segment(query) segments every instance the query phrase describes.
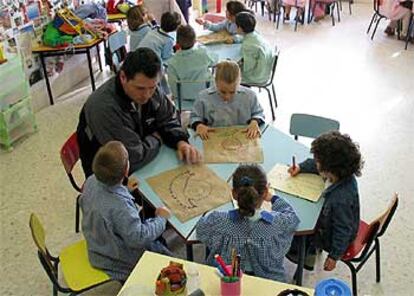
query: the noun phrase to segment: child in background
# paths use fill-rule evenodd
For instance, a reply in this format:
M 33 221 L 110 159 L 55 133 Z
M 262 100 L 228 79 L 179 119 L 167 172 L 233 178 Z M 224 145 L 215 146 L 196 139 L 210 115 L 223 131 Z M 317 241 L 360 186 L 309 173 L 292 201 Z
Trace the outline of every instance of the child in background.
M 355 238 L 358 231 L 360 210 L 359 203 L 358 185 L 355 176 L 360 176 L 363 163 L 358 145 L 352 141 L 350 137 L 337 131 L 333 131 L 321 135 L 312 142 L 311 147 L 311 151 L 314 155 L 314 159 L 309 159 L 296 166 L 288 168 L 291 176 L 295 176 L 301 173 L 313 173 L 321 175 L 326 181 L 326 187 L 322 194 L 324 198 L 324 203 L 316 227 L 316 233 L 309 237 L 309 246 L 305 266 L 308 269 L 313 270 L 315 247 L 321 248 L 328 252 L 328 256 L 325 261 L 324 268 L 327 271 L 331 271 L 336 267 L 336 263 L 344 254 L 349 245 Z M 287 257 L 295 262 L 298 250 L 298 243 L 295 238 L 291 251 Z
M 263 110 L 258 101 L 256 94 L 250 89 L 240 85 L 240 69 L 236 62 L 230 61 L 223 61 L 216 65 L 215 86 L 205 90 L 201 91 L 193 107 L 190 117 L 190 122 L 192 127 L 203 140 L 208 140 L 208 133 L 214 131 L 212 127 L 242 125 L 249 124 L 246 130 L 248 138 L 255 138 L 261 135 L 259 125 L 264 123 L 264 115 Z
M 184 26 L 180 26 L 177 30 L 177 43 L 180 50 L 176 52 L 174 56 L 168 61 L 168 67 L 167 69 L 169 86 L 172 91 L 173 96 L 177 97 L 176 81 L 202 81 L 211 80 L 212 76 L 209 67 L 211 67 L 217 62 L 218 58 L 207 51 L 205 47 L 201 45 L 195 46 L 196 36 L 194 29 L 189 24 Z
M 229 43 L 241 43 L 242 37 L 235 35 L 238 34 L 236 25 L 235 20 L 237 14 L 241 12 L 246 11 L 253 13 L 248 9 L 246 7 L 242 2 L 236 1 L 228 1 L 226 4 L 226 20 L 216 24 L 210 22 L 201 18 L 197 18 L 196 21 L 198 24 L 203 25 L 204 29 L 206 29 L 215 32 L 226 30 L 229 34 L 234 35 L 233 38 L 227 41 Z
M 127 13 L 127 21 L 129 30 L 130 38 L 130 51 L 135 51 L 138 47 L 139 44 L 148 32 L 152 30 L 157 24 L 152 15 L 148 14 L 147 10 L 145 9 L 143 5 L 137 5 L 139 6 L 134 6 L 129 9 Z
M 236 15 L 236 23 L 238 32 L 244 36 L 241 48 L 242 56 L 241 65 L 242 79 L 242 83 L 263 83 L 269 80 L 271 74 L 272 68 L 273 54 L 270 45 L 266 42 L 262 36 L 255 32 L 256 21 L 254 15 L 248 12 L 242 12 Z
M 214 255 L 218 254 L 222 256 L 225 262 L 230 263 L 232 259 L 232 248 L 241 255 L 241 269 L 247 274 L 279 281 L 285 281 L 283 262 L 285 255 L 289 249 L 295 229 L 300 222 L 294 210 L 284 199 L 270 193 L 266 174 L 260 166 L 253 164 L 240 165 L 233 174 L 233 188 L 232 192 L 233 198 L 237 201 L 239 208 L 226 212 L 214 211 L 206 216 L 201 218 L 196 227 L 197 238 L 209 248 L 210 252 L 206 260 L 208 265 L 216 265 L 214 261 Z M 271 201 L 272 207 L 271 212 L 260 209 L 263 201 Z
M 181 22 L 181 16 L 176 12 L 164 12 L 161 18 L 161 27 L 155 30 L 148 32 L 140 43 L 138 47 L 146 47 L 152 49 L 160 58 L 164 64 L 173 54 L 173 47 L 175 43 L 175 38 L 170 34 L 176 31 Z
M 94 174 L 89 177 L 86 182 L 79 200 L 82 211 L 82 230 L 88 245 L 88 254 L 91 265 L 104 271 L 114 280 L 125 281 L 145 250 L 171 255 L 170 251 L 158 240 L 166 228 L 166 219 L 170 217 L 170 211 L 164 207 L 156 208 L 155 213 L 156 217 L 142 221 L 140 217 L 140 210 L 136 205 L 133 198 L 128 189 L 133 190 L 139 185 L 136 181 L 133 188 L 128 188 L 122 185 L 124 178 L 128 176 L 129 168 L 129 159 L 127 150 L 120 141 L 110 141 L 100 148 L 94 158 L 92 168 Z
M 305 10 L 306 2 L 305 0 L 282 0 L 282 3 L 284 7 L 284 20 L 290 20 L 290 15 L 291 9 L 292 7 L 296 7 L 297 11 L 298 22 L 304 23 L 304 14 Z

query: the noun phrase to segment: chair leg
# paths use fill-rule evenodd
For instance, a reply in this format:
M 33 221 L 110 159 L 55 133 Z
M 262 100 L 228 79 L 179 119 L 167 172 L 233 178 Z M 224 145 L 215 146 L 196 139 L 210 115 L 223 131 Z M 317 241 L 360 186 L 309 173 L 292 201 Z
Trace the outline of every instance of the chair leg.
M 79 199 L 80 195 L 78 195 L 76 199 L 76 203 L 75 216 L 75 232 L 78 233 L 79 233 L 80 216 L 80 212 Z
M 378 238 L 376 238 L 375 243 L 376 267 L 376 282 L 379 283 L 381 279 L 381 274 L 380 257 L 380 243 Z
M 352 15 L 352 11 L 351 6 L 353 2 L 353 0 L 349 0 L 349 11 L 350 15 Z
M 279 7 L 277 17 L 276 29 L 280 28 L 279 27 L 280 18 L 281 14 L 281 7 Z
M 411 37 L 412 33 L 414 30 L 414 14 L 411 14 L 410 20 L 409 22 L 409 26 L 407 32 L 406 40 L 405 45 L 405 50 L 407 50 L 410 37 Z
M 335 21 L 334 12 L 335 6 L 335 2 L 333 2 L 333 4 L 331 6 L 330 12 L 332 20 L 332 25 L 335 26 Z
M 372 25 L 374 22 L 376 15 L 376 13 L 374 13 L 372 17 L 368 28 L 366 33 L 368 34 L 370 30 Z
M 296 32 L 297 31 L 298 19 L 299 18 L 298 9 L 296 13 L 295 24 L 294 31 Z
M 273 106 L 273 101 L 270 90 L 266 87 L 265 88 L 266 92 L 267 91 L 269 99 L 270 106 L 272 114 L 272 119 L 274 122 L 276 118 L 275 117 L 275 112 Z
M 272 87 L 273 97 L 275 105 L 275 109 L 277 109 L 278 105 L 277 100 L 275 88 L 273 83 L 272 82 Z
M 378 26 L 380 22 L 383 17 L 380 16 L 376 22 L 374 29 L 374 30 L 371 36 L 371 40 L 373 40 L 375 34 Z
M 338 24 L 341 20 L 340 17 L 340 10 L 342 11 L 342 9 L 343 8 L 339 9 L 338 4 L 338 2 L 336 2 L 337 12 L 338 20 Z M 339 3 L 341 3 L 340 1 Z
M 262 18 L 264 15 L 264 11 L 265 1 L 263 0 L 261 2 L 261 12 Z
M 348 266 L 351 272 L 352 284 L 352 288 L 353 296 L 357 296 L 357 270 L 353 264 L 349 262 L 345 261 L 341 261 L 344 263 Z

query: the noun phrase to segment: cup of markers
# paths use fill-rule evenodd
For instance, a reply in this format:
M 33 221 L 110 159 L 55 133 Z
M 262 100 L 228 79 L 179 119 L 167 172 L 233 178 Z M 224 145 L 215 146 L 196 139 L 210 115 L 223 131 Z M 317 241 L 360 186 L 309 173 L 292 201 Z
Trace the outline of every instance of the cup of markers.
M 222 296 L 237 296 L 241 295 L 241 284 L 242 272 L 240 268 L 240 256 L 238 255 L 232 259 L 232 265 L 226 265 L 223 259 L 219 255 L 215 255 L 215 258 L 218 265 L 217 272 L 220 278 L 220 290 Z

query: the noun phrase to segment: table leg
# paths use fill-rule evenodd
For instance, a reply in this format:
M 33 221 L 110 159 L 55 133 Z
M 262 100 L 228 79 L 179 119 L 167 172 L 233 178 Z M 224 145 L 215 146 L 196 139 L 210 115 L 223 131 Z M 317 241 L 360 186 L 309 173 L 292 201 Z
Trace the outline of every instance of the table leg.
M 45 62 L 45 58 L 43 54 L 44 53 L 39 53 L 40 57 L 41 63 L 43 70 L 45 80 L 48 94 L 50 102 L 50 105 L 54 105 L 53 95 L 52 92 L 48 76 Z
M 194 261 L 193 250 L 193 244 L 186 244 L 187 260 L 190 261 Z
M 100 44 L 97 44 L 96 47 L 97 53 L 97 57 L 100 71 L 102 72 L 103 71 L 102 66 L 101 58 L 100 53 Z
M 95 91 L 96 87 L 95 89 L 95 82 L 92 66 L 90 53 L 90 49 L 88 48 L 86 53 L 87 53 L 88 64 L 89 68 L 90 77 L 92 86 L 92 90 Z
M 299 251 L 299 258 L 296 273 L 295 272 L 296 280 L 296 284 L 300 286 L 302 285 L 303 273 L 304 263 L 305 259 L 306 247 L 306 236 L 304 235 L 302 236 L 301 237 L 301 241 Z

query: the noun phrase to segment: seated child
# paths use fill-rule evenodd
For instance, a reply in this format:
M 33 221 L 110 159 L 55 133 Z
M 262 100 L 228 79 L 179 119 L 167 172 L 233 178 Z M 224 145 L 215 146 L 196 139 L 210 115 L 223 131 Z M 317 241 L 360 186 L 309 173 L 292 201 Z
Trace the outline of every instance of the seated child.
M 344 254 L 349 244 L 353 241 L 357 234 L 360 220 L 360 213 L 358 187 L 355 176 L 360 176 L 363 163 L 358 145 L 352 141 L 350 137 L 337 131 L 333 131 L 321 135 L 312 142 L 311 148 L 314 158 L 306 160 L 297 166 L 293 166 L 288 169 L 291 176 L 295 176 L 301 173 L 313 173 L 321 175 L 326 181 L 326 187 L 322 194 L 324 198 L 324 203 L 317 223 L 315 235 L 308 237 L 311 245 L 308 249 L 308 256 L 304 266 L 312 271 L 315 257 L 313 254 L 315 247 L 320 248 L 328 252 L 328 256 L 325 261 L 324 266 L 324 270 L 331 271 L 336 267 L 336 263 Z M 298 243 L 295 239 L 288 257 L 293 261 L 297 261 L 293 258 L 297 253 L 297 247 Z
M 413 3 L 413 1 L 407 0 L 408 1 L 400 0 L 386 0 L 380 7 L 380 11 L 390 19 L 389 23 L 384 32 L 389 36 L 394 36 L 399 21 L 401 20 L 402 24 L 401 33 L 402 31 L 400 38 L 405 41 L 406 38 L 409 33 L 408 30 L 409 24 Z
M 240 85 L 240 69 L 236 62 L 230 61 L 223 61 L 216 65 L 215 86 L 205 90 L 201 91 L 193 107 L 190 117 L 190 123 L 192 127 L 203 140 L 208 140 L 208 133 L 214 131 L 213 127 L 241 125 L 248 125 L 246 132 L 248 138 L 255 138 L 261 135 L 259 125 L 264 123 L 264 115 L 263 110 L 258 101 L 256 94 L 250 89 Z
M 173 53 L 173 49 L 175 42 L 175 38 L 170 33 L 175 32 L 181 21 L 181 16 L 176 12 L 164 12 L 161 18 L 161 27 L 155 30 L 148 32 L 140 43 L 138 47 L 146 47 L 152 49 L 161 59 L 162 63 L 166 63 L 167 60 L 172 57 Z
M 290 204 L 280 197 L 271 195 L 266 174 L 260 166 L 253 164 L 247 164 L 238 166 L 233 175 L 233 186 L 232 195 L 237 202 L 239 208 L 225 212 L 214 211 L 206 216 L 201 218 L 196 227 L 197 238 L 207 246 L 210 252 L 206 260 L 208 265 L 215 265 L 214 254 L 220 254 L 225 262 L 230 263 L 232 256 L 232 248 L 241 256 L 241 269 L 244 273 L 279 281 L 285 281 L 283 262 L 285 255 L 289 249 L 295 229 L 299 223 L 299 219 Z M 263 201 L 271 201 L 272 207 L 271 212 L 260 209 Z
M 89 177 L 86 182 L 79 200 L 82 213 L 82 230 L 88 246 L 88 254 L 91 265 L 104 271 L 114 280 L 125 281 L 145 250 L 149 250 L 170 255 L 169 250 L 157 240 L 165 230 L 167 218 L 171 215 L 166 207 L 157 208 L 155 212 L 156 217 L 145 221 L 140 218 L 140 208 L 135 204 L 134 200 L 127 187 L 122 185 L 124 178 L 128 176 L 129 167 L 128 152 L 122 143 L 117 141 L 110 141 L 100 148 L 94 158 L 92 168 L 94 174 Z
M 242 37 L 235 35 L 238 34 L 237 27 L 235 23 L 235 19 L 237 14 L 244 11 L 248 11 L 252 13 L 242 2 L 236 1 L 228 1 L 226 4 L 226 20 L 216 24 L 210 22 L 201 18 L 196 19 L 196 22 L 201 25 L 206 29 L 215 32 L 226 30 L 229 34 L 234 35 L 233 38 L 227 41 L 229 43 L 241 43 Z
M 168 61 L 168 67 L 167 69 L 169 86 L 172 91 L 173 96 L 177 97 L 176 81 L 204 81 L 211 80 L 212 76 L 209 67 L 212 67 L 217 62 L 218 57 L 208 52 L 205 47 L 201 45 L 195 46 L 196 36 L 193 28 L 189 25 L 181 26 L 177 29 L 177 43 L 180 50 L 176 52 L 174 56 Z
M 129 30 L 130 38 L 130 51 L 135 51 L 138 47 L 139 44 L 146 34 L 153 29 L 156 25 L 156 21 L 154 20 L 152 15 L 148 14 L 147 10 L 145 9 L 143 5 L 138 5 L 130 8 L 127 13 L 127 21 Z
M 273 53 L 270 46 L 261 35 L 255 32 L 256 21 L 254 15 L 248 12 L 242 12 L 236 15 L 236 23 L 238 30 L 238 32 L 244 36 L 241 48 L 242 54 L 241 66 L 242 78 L 242 83 L 263 83 L 268 81 L 272 71 Z

